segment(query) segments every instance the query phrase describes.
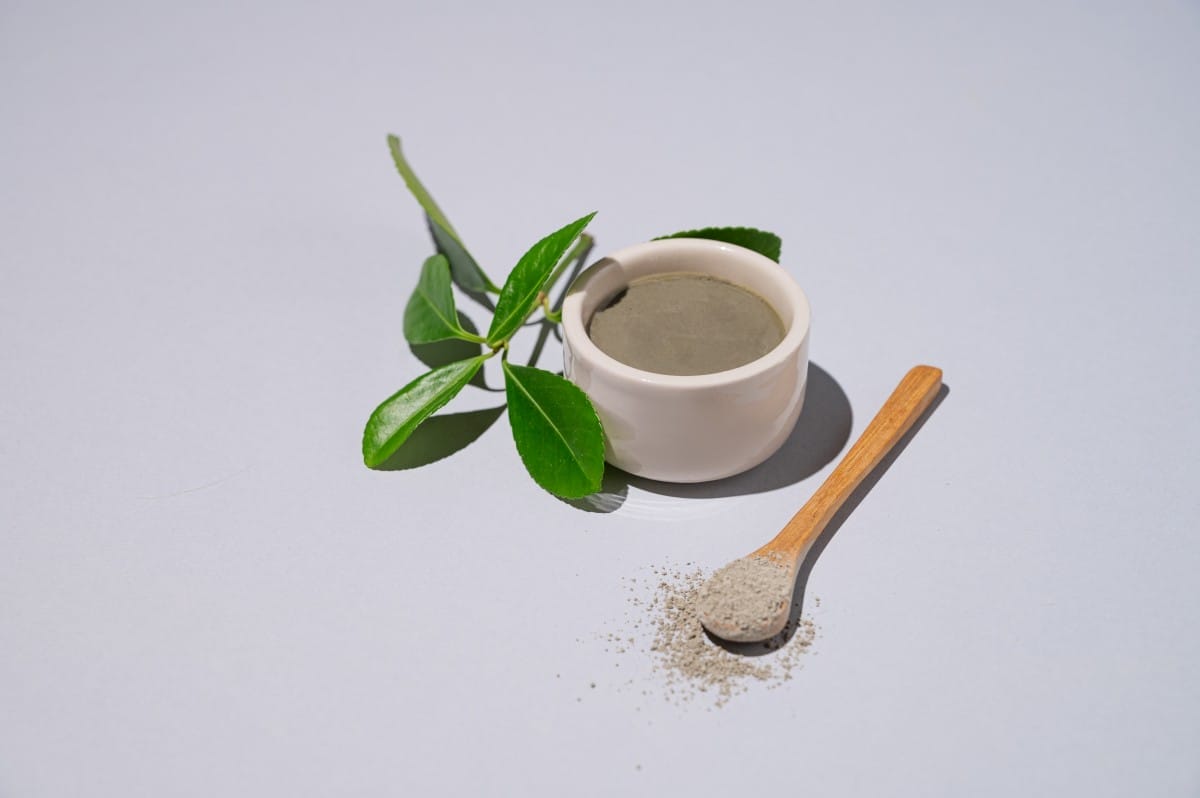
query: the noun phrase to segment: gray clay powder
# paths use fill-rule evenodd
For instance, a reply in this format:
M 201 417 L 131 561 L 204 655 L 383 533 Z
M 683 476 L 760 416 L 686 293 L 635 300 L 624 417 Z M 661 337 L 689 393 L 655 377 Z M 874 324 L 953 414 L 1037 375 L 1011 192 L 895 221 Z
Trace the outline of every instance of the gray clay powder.
M 794 574 L 780 558 L 756 556 L 736 560 L 715 572 L 701 592 L 699 600 L 699 613 L 701 617 L 718 622 L 725 628 L 736 629 L 751 639 L 760 639 L 770 634 L 770 628 L 791 604 L 794 590 Z
M 609 356 L 638 369 L 667 375 L 695 375 L 719 372 L 747 364 L 765 355 L 781 342 L 785 334 L 783 322 L 773 308 L 755 293 L 729 282 L 702 274 L 672 273 L 635 280 L 626 289 L 593 315 L 587 331 L 594 343 Z

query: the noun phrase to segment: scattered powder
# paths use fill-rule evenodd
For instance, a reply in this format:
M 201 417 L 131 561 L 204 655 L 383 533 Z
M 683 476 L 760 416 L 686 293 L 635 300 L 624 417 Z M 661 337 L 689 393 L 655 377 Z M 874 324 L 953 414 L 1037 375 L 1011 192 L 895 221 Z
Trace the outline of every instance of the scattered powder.
M 770 636 L 780 628 L 790 609 L 794 587 L 794 572 L 780 555 L 749 557 L 738 559 L 718 570 L 704 586 L 699 601 L 699 614 L 711 631 L 730 641 L 758 641 Z
M 753 682 L 766 683 L 770 689 L 791 679 L 793 671 L 800 668 L 819 631 L 812 620 L 793 614 L 782 632 L 769 640 L 753 644 L 717 643 L 703 630 L 699 620 L 701 592 L 708 575 L 700 568 L 684 566 L 652 568 L 656 583 L 649 598 L 638 588 L 636 579 L 629 579 L 630 602 L 638 619 L 633 625 L 640 628 L 642 620 L 649 624 L 650 638 L 649 646 L 655 674 L 662 683 L 668 700 L 680 705 L 710 696 L 718 708 L 735 696 L 746 692 Z M 604 637 L 622 654 L 635 647 L 635 637 L 611 633 Z

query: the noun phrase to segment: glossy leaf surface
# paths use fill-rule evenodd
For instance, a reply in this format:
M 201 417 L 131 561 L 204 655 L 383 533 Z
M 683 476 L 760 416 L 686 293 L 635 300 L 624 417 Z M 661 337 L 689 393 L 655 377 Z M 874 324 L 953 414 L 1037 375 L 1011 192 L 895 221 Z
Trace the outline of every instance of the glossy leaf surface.
M 532 478 L 547 491 L 565 498 L 578 498 L 600 490 L 604 470 L 604 438 L 598 416 L 584 392 L 563 377 L 543 370 L 504 362 L 503 366 L 511 427 L 518 452 Z
M 487 336 L 488 342 L 495 345 L 505 340 L 517 330 L 537 305 L 539 294 L 560 260 L 594 216 L 594 212 L 567 225 L 542 239 L 525 253 L 509 275 L 497 300 L 492 323 Z
M 374 468 L 387 460 L 407 439 L 424 420 L 443 406 L 469 382 L 487 358 L 482 355 L 471 359 L 449 364 L 429 372 L 411 382 L 376 408 L 369 418 L 363 433 L 362 449 L 365 465 Z

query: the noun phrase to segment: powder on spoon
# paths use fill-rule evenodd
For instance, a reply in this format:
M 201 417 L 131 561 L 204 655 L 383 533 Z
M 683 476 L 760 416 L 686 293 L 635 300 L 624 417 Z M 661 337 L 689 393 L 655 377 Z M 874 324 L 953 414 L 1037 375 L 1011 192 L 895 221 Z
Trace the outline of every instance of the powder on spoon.
M 710 629 L 730 630 L 737 633 L 728 635 L 731 640 L 760 640 L 770 636 L 782 613 L 786 614 L 794 591 L 794 575 L 782 556 L 777 555 L 765 556 L 760 555 L 738 559 L 718 570 L 702 588 L 698 604 L 699 616 L 710 623 Z

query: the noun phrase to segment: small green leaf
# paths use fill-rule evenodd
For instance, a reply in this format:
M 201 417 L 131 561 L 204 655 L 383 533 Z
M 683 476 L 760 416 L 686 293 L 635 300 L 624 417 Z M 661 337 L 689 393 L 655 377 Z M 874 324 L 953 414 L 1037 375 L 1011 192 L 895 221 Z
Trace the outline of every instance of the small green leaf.
M 458 323 L 461 328 L 474 336 L 474 341 L 455 338 L 429 343 L 409 343 L 409 351 L 430 370 L 458 361 L 473 358 L 483 353 L 477 327 L 468 316 L 459 310 L 458 315 Z M 482 388 L 487 388 L 482 369 L 475 374 L 469 384 Z
M 490 355 L 482 355 L 475 358 L 450 364 L 429 372 L 411 382 L 380 405 L 371 415 L 364 429 L 362 448 L 365 465 L 374 468 L 387 460 L 425 419 L 442 407 L 464 387 Z
M 781 239 L 773 233 L 747 227 L 711 227 L 700 229 L 680 232 L 656 238 L 655 240 L 675 238 L 695 238 L 715 240 L 733 244 L 755 251 L 779 263 L 781 252 Z
M 453 280 L 460 288 L 469 293 L 480 295 L 490 292 L 495 293 L 500 290 L 486 275 L 460 241 L 441 227 L 427 214 L 427 222 L 436 250 L 448 259 Z
M 494 346 L 504 341 L 516 331 L 538 304 L 538 295 L 561 258 L 594 216 L 594 212 L 571 223 L 540 240 L 523 255 L 508 277 L 498 297 L 492 323 L 487 337 L 488 343 Z
M 532 478 L 547 491 L 564 498 L 578 498 L 600 490 L 604 470 L 604 436 L 597 414 L 584 392 L 562 377 L 540 369 L 516 365 L 505 361 L 503 365 L 511 427 L 518 452 Z
M 428 343 L 454 338 L 479 342 L 480 338 L 469 333 L 460 326 L 451 286 L 450 272 L 447 260 L 443 255 L 433 255 L 424 262 L 418 284 L 406 306 L 403 323 L 405 338 L 411 343 Z
M 448 219 L 419 179 L 403 155 L 400 139 L 390 133 L 387 138 L 393 160 L 406 185 L 426 214 L 435 244 L 439 252 L 447 257 L 455 281 L 463 290 L 476 293 L 498 290 L 469 253 Z

